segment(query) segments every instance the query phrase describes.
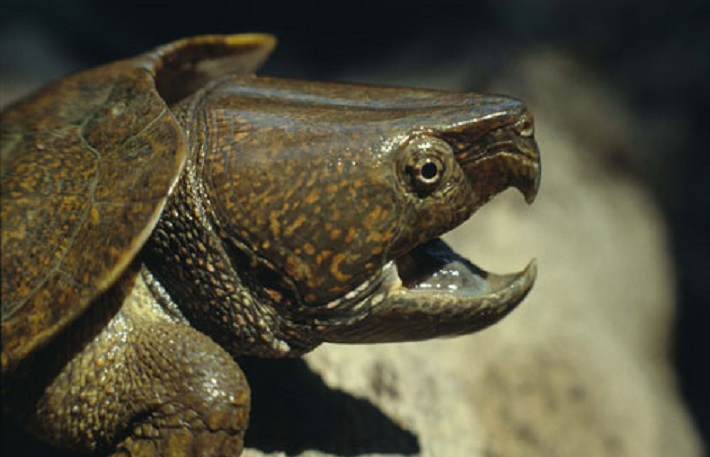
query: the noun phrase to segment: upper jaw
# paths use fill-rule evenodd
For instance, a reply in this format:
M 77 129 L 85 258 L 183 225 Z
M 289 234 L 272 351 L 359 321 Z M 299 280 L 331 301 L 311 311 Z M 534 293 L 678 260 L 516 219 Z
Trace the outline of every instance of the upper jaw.
M 535 199 L 539 190 L 541 174 L 541 167 L 539 150 L 536 141 L 530 136 L 523 136 L 518 133 L 515 128 L 502 128 L 489 132 L 473 149 L 457 154 L 457 160 L 468 177 L 474 192 L 474 209 L 481 207 L 496 195 L 509 187 L 515 187 L 522 193 L 527 203 L 532 203 Z

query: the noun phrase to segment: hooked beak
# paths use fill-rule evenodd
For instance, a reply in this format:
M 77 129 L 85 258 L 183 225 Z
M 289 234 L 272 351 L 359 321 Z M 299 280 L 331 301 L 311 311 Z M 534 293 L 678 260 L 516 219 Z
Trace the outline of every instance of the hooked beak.
M 538 147 L 533 135 L 533 125 L 532 116 L 525 110 L 512 127 L 499 128 L 489 132 L 476 142 L 471 149 L 457 152 L 456 158 L 469 180 L 474 192 L 474 210 L 481 207 L 496 195 L 509 187 L 515 187 L 521 192 L 528 204 L 533 202 L 539 190 L 541 173 L 540 155 Z

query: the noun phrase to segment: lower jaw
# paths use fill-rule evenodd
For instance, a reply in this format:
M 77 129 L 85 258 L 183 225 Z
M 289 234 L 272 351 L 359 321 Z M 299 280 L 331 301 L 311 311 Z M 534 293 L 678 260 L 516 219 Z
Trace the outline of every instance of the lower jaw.
M 472 333 L 495 323 L 513 310 L 529 292 L 535 280 L 536 270 L 534 260 L 522 272 L 506 275 L 498 275 L 486 272 L 454 252 L 443 241 L 436 239 L 423 244 L 384 267 L 376 279 L 368 282 L 372 287 L 364 294 L 348 303 L 344 302 L 316 321 L 316 329 L 325 341 L 344 343 L 361 343 L 409 341 Z

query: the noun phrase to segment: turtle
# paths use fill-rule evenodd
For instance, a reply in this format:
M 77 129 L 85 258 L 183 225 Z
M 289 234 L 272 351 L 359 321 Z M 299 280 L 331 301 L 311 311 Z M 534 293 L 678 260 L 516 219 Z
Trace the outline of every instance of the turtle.
M 419 340 L 472 333 L 494 324 L 514 309 L 530 291 L 537 274 L 534 260 L 519 273 L 499 275 L 487 272 L 456 253 L 439 237 L 467 220 L 479 208 L 507 188 L 517 188 L 531 204 L 540 184 L 540 155 L 534 136 L 533 117 L 523 102 L 511 97 L 408 88 L 292 80 L 254 74 L 275 47 L 276 39 L 269 34 L 203 35 L 179 40 L 140 55 L 66 76 L 6 108 L 1 115 L 2 184 L 2 414 L 48 445 L 76 452 L 121 455 L 241 455 L 249 417 L 250 389 L 235 357 L 296 357 L 324 343 L 376 343 Z

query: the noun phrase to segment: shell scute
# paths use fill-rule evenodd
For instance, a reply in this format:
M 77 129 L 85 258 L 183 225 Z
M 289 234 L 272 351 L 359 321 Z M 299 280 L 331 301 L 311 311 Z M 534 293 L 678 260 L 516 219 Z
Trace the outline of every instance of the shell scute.
M 55 334 L 78 316 L 118 279 L 149 237 L 162 211 L 166 199 L 180 175 L 187 157 L 184 135 L 168 105 L 215 78 L 227 73 L 254 72 L 275 46 L 275 39 L 267 35 L 197 37 L 174 42 L 137 57 L 71 75 L 42 89 L 5 110 L 0 116 L 1 175 L 0 188 L 2 227 L 2 374 L 11 373 L 26 356 L 47 343 Z

